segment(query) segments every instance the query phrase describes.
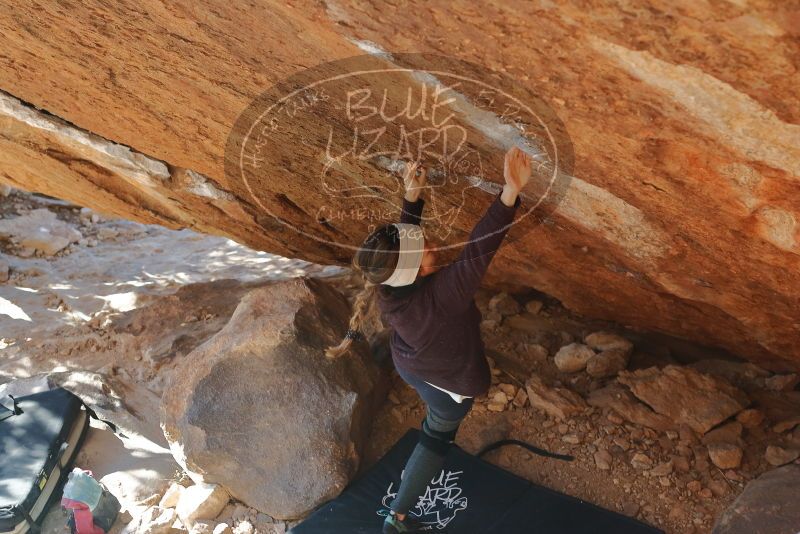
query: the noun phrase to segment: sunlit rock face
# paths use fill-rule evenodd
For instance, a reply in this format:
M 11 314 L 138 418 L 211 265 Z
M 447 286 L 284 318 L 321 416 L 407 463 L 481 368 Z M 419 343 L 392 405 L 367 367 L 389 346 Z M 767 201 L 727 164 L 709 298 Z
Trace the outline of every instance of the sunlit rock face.
M 84 3 L 66 9 L 51 1 L 0 11 L 0 30 L 5 35 L 0 78 L 0 180 L 132 219 L 228 236 L 256 248 L 315 261 L 344 264 L 372 226 L 395 219 L 399 209 L 401 163 L 419 157 L 432 170 L 425 225 L 451 259 L 502 182 L 502 154 L 510 144 L 523 144 L 541 163 L 521 207 L 521 216 L 494 262 L 486 283 L 511 288 L 532 287 L 553 295 L 578 312 L 723 347 L 772 368 L 800 368 L 800 74 L 797 68 L 800 11 L 777 2 L 770 9 L 742 0 L 723 2 L 542 2 L 496 3 L 411 2 L 354 6 L 333 2 L 288 6 L 278 2 L 246 6 L 220 1 L 158 3 L 145 0 L 133 6 Z M 293 104 L 275 130 L 263 130 L 280 99 Z

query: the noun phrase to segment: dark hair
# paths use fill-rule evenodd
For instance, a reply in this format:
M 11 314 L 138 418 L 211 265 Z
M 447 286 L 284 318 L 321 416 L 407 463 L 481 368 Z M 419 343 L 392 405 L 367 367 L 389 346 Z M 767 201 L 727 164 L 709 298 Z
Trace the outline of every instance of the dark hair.
M 328 348 L 325 355 L 331 358 L 335 358 L 345 353 L 350 347 L 355 336 L 351 334 L 359 331 L 365 313 L 377 285 L 388 279 L 394 271 L 399 257 L 399 233 L 397 227 L 389 223 L 380 227 L 371 233 L 364 241 L 355 254 L 352 261 L 353 267 L 363 275 L 365 281 L 364 288 L 356 297 L 353 306 L 353 312 L 350 319 L 348 332 L 339 344 Z

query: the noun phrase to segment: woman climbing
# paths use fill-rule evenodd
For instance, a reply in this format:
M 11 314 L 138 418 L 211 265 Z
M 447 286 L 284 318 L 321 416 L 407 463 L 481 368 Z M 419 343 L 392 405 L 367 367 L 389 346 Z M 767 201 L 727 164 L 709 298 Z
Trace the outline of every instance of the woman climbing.
M 492 382 L 479 327 L 481 316 L 473 298 L 491 261 L 512 222 L 519 201 L 519 194 L 531 176 L 530 157 L 514 146 L 505 155 L 504 170 L 505 186 L 473 230 L 467 243 L 456 262 L 441 268 L 437 264 L 435 247 L 426 241 L 419 226 L 424 202 L 420 195 L 426 184 L 426 170 L 422 167 L 417 177 L 417 164 L 407 164 L 404 179 L 406 189 L 400 223 L 382 226 L 369 235 L 355 255 L 353 265 L 365 277 L 365 289 L 357 296 L 347 335 L 341 344 L 328 350 L 328 357 L 335 357 L 347 350 L 353 338 L 357 337 L 362 316 L 372 295 L 377 291 L 378 303 L 384 322 L 393 329 L 390 340 L 392 358 L 398 374 L 415 389 L 426 404 L 427 411 L 419 441 L 406 464 L 402 480 L 383 526 L 383 534 L 418 532 L 423 525 L 409 515 L 433 477 L 441 470 L 446 453 L 452 444 L 460 424 L 472 406 L 473 398 L 486 393 Z

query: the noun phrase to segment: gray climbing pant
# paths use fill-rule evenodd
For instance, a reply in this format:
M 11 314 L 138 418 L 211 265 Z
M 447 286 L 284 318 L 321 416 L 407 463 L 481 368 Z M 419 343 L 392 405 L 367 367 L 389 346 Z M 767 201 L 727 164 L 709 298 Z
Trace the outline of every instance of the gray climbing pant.
M 459 425 L 472 407 L 473 399 L 469 397 L 459 404 L 447 394 L 412 376 L 401 373 L 401 377 L 408 383 L 415 388 L 427 406 L 427 413 L 422 425 L 419 441 L 406 464 L 399 489 L 390 506 L 395 513 L 405 514 L 412 510 L 424 494 L 428 485 L 441 471 L 447 451 L 453 443 Z

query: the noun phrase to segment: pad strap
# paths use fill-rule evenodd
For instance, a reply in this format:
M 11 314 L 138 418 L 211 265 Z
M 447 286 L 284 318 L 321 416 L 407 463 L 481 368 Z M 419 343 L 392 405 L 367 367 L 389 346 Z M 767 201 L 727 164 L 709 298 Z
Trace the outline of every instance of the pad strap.
M 520 446 L 538 455 L 545 457 L 557 459 L 565 461 L 573 461 L 575 457 L 568 455 L 564 455 L 550 452 L 522 441 L 511 439 L 504 439 L 489 445 L 480 450 L 476 456 L 480 458 L 489 452 L 505 445 L 515 445 Z

